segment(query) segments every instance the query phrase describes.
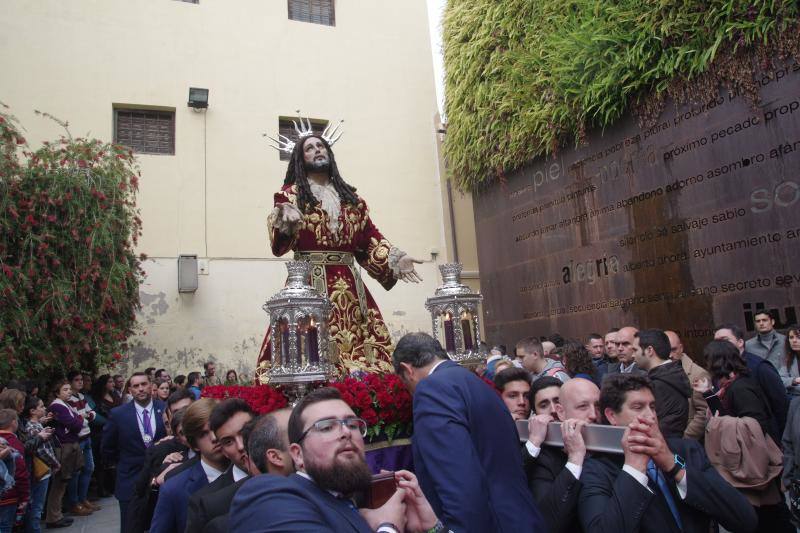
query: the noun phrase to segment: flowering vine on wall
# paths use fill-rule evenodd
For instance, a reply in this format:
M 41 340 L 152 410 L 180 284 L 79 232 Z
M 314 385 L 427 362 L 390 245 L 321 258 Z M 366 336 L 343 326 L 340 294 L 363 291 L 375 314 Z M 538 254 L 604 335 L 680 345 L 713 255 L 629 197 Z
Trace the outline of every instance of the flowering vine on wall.
M 44 113 L 37 113 L 64 126 L 66 134 L 56 141 L 43 143 L 36 151 L 27 143 L 15 118 L 7 113 L 7 106 L 0 104 L 0 267 L 0 375 L 7 379 L 14 377 L 50 377 L 71 368 L 90 370 L 114 364 L 125 350 L 127 339 L 135 332 L 135 313 L 139 306 L 139 285 L 144 275 L 134 248 L 142 232 L 135 200 L 140 175 L 132 152 L 125 147 L 93 139 L 71 137 L 64 123 Z

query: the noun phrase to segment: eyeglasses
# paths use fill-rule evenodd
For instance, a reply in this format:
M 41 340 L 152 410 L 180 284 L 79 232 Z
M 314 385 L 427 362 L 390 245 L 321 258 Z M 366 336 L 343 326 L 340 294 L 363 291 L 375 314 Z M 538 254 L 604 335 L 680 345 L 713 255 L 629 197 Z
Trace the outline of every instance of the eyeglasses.
M 320 420 L 312 424 L 308 429 L 303 432 L 297 441 L 298 445 L 307 435 L 312 430 L 321 434 L 325 437 L 333 438 L 336 434 L 334 430 L 340 427 L 352 431 L 359 433 L 362 437 L 366 436 L 367 430 L 367 423 L 363 419 L 355 417 L 348 417 L 343 419 L 337 419 L 333 418 Z

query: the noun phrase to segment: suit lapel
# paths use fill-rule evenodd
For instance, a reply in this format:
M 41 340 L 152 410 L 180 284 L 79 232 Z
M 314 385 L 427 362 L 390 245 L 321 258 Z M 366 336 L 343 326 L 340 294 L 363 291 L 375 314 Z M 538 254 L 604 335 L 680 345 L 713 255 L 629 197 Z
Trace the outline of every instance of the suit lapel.
M 191 489 L 195 489 L 203 486 L 208 484 L 208 480 L 202 465 L 201 460 L 198 460 L 195 466 L 190 470 L 188 483 L 187 484 Z
M 164 405 L 163 403 L 159 402 L 158 403 L 154 402 L 154 406 L 156 423 L 155 442 L 166 436 L 166 430 L 163 419 Z
M 365 522 L 356 509 L 352 509 L 344 500 L 335 497 L 326 491 L 322 490 L 313 482 L 301 476 L 294 474 L 300 483 L 304 484 L 320 498 L 339 513 L 353 528 L 356 532 L 365 532 L 370 530 L 364 527 Z
M 126 412 L 126 416 L 129 420 L 127 426 L 132 428 L 133 434 L 131 440 L 137 448 L 140 448 L 144 452 L 146 448 L 142 439 L 136 407 L 135 401 L 131 401 L 125 406 L 130 406 Z

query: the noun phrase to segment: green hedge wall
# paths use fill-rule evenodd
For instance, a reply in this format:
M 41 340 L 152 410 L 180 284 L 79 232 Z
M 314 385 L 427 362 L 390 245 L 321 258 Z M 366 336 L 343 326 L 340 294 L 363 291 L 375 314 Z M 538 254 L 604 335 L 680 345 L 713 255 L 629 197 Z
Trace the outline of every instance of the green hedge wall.
M 449 127 L 445 141 L 445 156 L 458 185 L 470 191 L 489 184 L 539 155 L 553 153 L 561 145 L 580 142 L 586 129 L 611 125 L 632 107 L 641 117 L 658 116 L 666 95 L 681 98 L 711 98 L 720 85 L 735 86 L 758 98 L 752 84 L 753 62 L 783 55 L 798 57 L 798 3 L 794 0 L 750 1 L 730 0 L 449 0 L 444 19 L 444 57 L 446 73 L 446 112 Z M 695 94 L 687 90 L 687 82 L 694 82 Z

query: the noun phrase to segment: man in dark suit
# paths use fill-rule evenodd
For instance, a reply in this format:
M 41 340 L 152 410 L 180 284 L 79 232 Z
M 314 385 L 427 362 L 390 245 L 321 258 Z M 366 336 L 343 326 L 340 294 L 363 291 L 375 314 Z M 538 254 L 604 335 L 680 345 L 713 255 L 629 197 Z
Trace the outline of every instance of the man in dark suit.
M 201 457 L 194 465 L 171 477 L 161 486 L 150 529 L 150 533 L 180 533 L 185 531 L 188 502 L 191 495 L 220 477 L 230 464 L 227 458 L 223 455 L 217 440 L 209 425 L 209 418 L 217 401 L 209 398 L 203 398 L 191 404 L 183 418 L 183 432 L 190 447 Z
M 288 427 L 291 456 L 298 471 L 287 477 L 268 475 L 255 476 L 243 484 L 234 497 L 229 516 L 230 531 L 235 533 L 264 532 L 317 532 L 395 533 L 407 529 L 411 531 L 425 531 L 441 526 L 420 489 L 413 474 L 403 471 L 395 472 L 396 491 L 384 505 L 375 509 L 358 511 L 351 498 L 356 493 L 370 488 L 372 476 L 364 456 L 364 442 L 367 426 L 341 398 L 340 392 L 333 388 L 320 388 L 309 393 L 298 402 L 290 417 Z
M 117 463 L 115 496 L 118 500 L 120 509 L 121 532 L 126 533 L 128 505 L 134 494 L 134 486 L 142 467 L 147 449 L 166 435 L 163 419 L 164 405 L 161 401 L 152 399 L 150 380 L 146 374 L 138 372 L 131 375 L 129 390 L 135 401 L 113 408 L 104 427 L 101 445 L 102 454 L 110 464 Z
M 241 430 L 243 445 L 248 451 L 247 469 L 249 475 L 215 491 L 208 491 L 214 483 L 200 490 L 190 498 L 186 533 L 212 533 L 228 531 L 229 511 L 235 494 L 244 483 L 253 476 L 264 474 L 287 476 L 295 470 L 288 450 L 289 446 L 287 430 L 289 417 L 291 413 L 291 409 L 281 409 L 270 414 L 262 415 L 248 423 Z M 224 425 L 216 434 L 224 441 L 228 430 Z
M 702 447 L 694 440 L 675 438 L 665 439 L 659 430 L 654 397 L 649 379 L 645 376 L 629 375 L 613 375 L 606 378 L 600 396 L 600 410 L 611 425 L 626 427 L 622 440 L 624 455 L 594 454 L 585 461 L 581 479 L 583 485 L 579 500 L 579 516 L 584 531 L 603 533 L 707 533 L 712 519 L 731 531 L 754 531 L 757 526 L 757 516 L 747 499 L 725 481 L 710 464 Z
M 229 398 L 216 405 L 211 414 L 209 422 L 210 428 L 218 440 L 222 453 L 230 462 L 230 467 L 213 482 L 199 490 L 190 497 L 187 515 L 186 530 L 193 533 L 202 530 L 209 520 L 208 503 L 212 503 L 217 515 L 226 514 L 234 493 L 228 488 L 250 476 L 249 459 L 242 429 L 254 419 L 254 412 L 247 402 L 238 398 Z M 221 500 L 215 496 L 224 491 L 225 498 Z
M 635 337 L 638 332 L 638 328 L 631 326 L 622 327 L 616 334 L 617 344 L 617 353 L 618 365 L 608 367 L 606 375 L 618 373 L 625 374 L 631 374 L 646 375 L 646 371 L 638 367 L 634 358 L 635 350 L 634 341 Z
M 424 333 L 412 333 L 400 339 L 393 354 L 393 368 L 413 393 L 414 436 L 413 441 L 414 465 L 424 493 L 447 528 L 457 532 L 518 531 L 535 531 L 543 529 L 543 520 L 532 500 L 526 484 L 515 423 L 499 396 L 474 374 L 451 361 L 437 340 Z
M 596 423 L 598 419 L 597 403 L 599 396 L 599 389 L 592 381 L 580 378 L 575 378 L 562 385 L 559 392 L 559 402 L 555 404 L 557 418 L 562 421 L 562 435 L 564 442 L 564 448 L 548 447 L 538 447 L 533 442 L 543 442 L 548 425 L 539 423 L 541 414 L 531 420 L 531 435 L 526 445 L 528 457 L 526 461 L 526 471 L 530 489 L 551 533 L 572 533 L 580 530 L 577 514 L 578 497 L 581 486 L 580 478 L 586 453 L 586 449 L 582 434 L 583 427 L 588 423 Z
M 182 433 L 182 420 L 187 407 L 194 401 L 193 395 L 184 389 L 179 389 L 168 397 L 166 404 L 165 419 L 171 435 L 159 441 L 154 445 L 147 449 L 143 463 L 143 467 L 135 484 L 133 497 L 128 508 L 127 527 L 131 533 L 142 533 L 149 529 L 159 490 L 151 482 L 166 468 L 171 464 L 186 460 L 189 449 Z

